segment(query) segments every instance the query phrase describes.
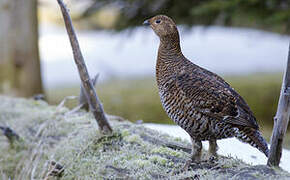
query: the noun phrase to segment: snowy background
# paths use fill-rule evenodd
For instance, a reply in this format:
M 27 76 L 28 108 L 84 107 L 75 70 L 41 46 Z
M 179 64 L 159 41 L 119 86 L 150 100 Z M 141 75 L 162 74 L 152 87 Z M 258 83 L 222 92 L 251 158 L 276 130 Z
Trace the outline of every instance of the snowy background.
M 236 28 L 228 28 L 213 26 L 208 28 L 200 27 L 195 27 L 191 29 L 185 29 L 179 26 L 181 37 L 181 44 L 183 52 L 187 58 L 199 65 L 219 74 L 240 74 L 256 72 L 279 72 L 283 71 L 286 63 L 288 48 L 289 36 L 266 32 L 257 30 Z M 100 79 L 104 81 L 104 77 L 109 77 L 116 76 L 121 77 L 132 76 L 141 76 L 145 75 L 154 76 L 157 50 L 159 44 L 159 40 L 150 28 L 140 27 L 133 31 L 127 31 L 119 33 L 113 33 L 106 31 L 77 31 L 78 36 L 81 48 L 91 76 L 97 73 L 101 74 Z M 79 77 L 74 63 L 70 45 L 65 29 L 61 27 L 45 24 L 40 24 L 40 50 L 42 70 L 44 85 L 47 88 L 63 85 L 75 85 L 79 84 Z

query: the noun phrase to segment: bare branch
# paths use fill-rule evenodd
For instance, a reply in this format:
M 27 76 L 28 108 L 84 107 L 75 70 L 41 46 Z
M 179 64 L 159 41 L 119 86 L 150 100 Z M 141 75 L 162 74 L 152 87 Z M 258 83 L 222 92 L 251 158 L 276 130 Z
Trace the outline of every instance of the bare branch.
M 289 120 L 290 110 L 290 44 L 289 46 L 288 59 L 287 64 L 286 71 L 285 71 L 282 85 L 280 95 L 276 116 L 274 118 L 274 126 L 271 139 L 271 146 L 267 164 L 270 166 L 279 166 L 280 160 L 282 153 L 282 149 L 283 139 L 286 132 Z
M 107 118 L 106 117 L 102 106 L 96 94 L 96 92 L 92 82 L 90 78 L 79 46 L 79 44 L 74 30 L 71 19 L 65 6 L 62 0 L 57 0 L 58 3 L 60 7 L 64 20 L 67 32 L 69 37 L 73 52 L 75 62 L 77 66 L 82 84 L 84 88 L 86 96 L 90 105 L 90 108 L 99 126 L 100 131 L 104 133 L 111 133 L 112 129 L 108 122 Z

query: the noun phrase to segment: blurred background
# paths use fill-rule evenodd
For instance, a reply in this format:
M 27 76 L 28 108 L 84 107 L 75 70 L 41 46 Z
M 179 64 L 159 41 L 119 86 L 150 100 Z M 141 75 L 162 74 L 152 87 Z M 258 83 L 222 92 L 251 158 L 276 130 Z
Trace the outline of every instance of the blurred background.
M 155 80 L 155 67 L 157 51 L 159 40 L 150 28 L 141 25 L 144 20 L 157 14 L 165 14 L 173 18 L 177 22 L 181 37 L 181 44 L 184 54 L 195 63 L 212 71 L 222 76 L 244 97 L 256 116 L 265 137 L 269 140 L 273 124 L 273 117 L 276 111 L 284 69 L 286 64 L 289 43 L 290 25 L 290 0 L 284 0 L 182 0 L 69 0 L 65 1 L 70 11 L 80 44 L 90 75 L 100 74 L 97 86 L 97 93 L 101 100 L 107 113 L 121 116 L 133 122 L 140 120 L 147 122 L 173 124 L 161 107 Z M 74 63 L 70 44 L 64 26 L 62 17 L 56 0 L 0 0 L 0 93 L 5 95 L 27 97 L 31 97 L 37 94 L 44 94 L 50 104 L 58 104 L 66 96 L 79 94 L 80 81 L 76 67 Z M 290 148 L 290 130 L 285 141 L 285 147 Z M 76 106 L 78 101 L 69 101 L 67 106 L 71 108 Z

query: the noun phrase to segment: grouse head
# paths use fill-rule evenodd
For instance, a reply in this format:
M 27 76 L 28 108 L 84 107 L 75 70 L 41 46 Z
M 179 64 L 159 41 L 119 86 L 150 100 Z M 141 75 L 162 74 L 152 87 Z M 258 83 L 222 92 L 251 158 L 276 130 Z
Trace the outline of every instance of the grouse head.
M 169 17 L 165 15 L 157 15 L 149 19 L 145 20 L 143 24 L 145 25 L 149 25 L 159 37 L 160 38 L 162 39 L 167 37 L 170 36 L 178 36 L 178 31 L 175 22 Z

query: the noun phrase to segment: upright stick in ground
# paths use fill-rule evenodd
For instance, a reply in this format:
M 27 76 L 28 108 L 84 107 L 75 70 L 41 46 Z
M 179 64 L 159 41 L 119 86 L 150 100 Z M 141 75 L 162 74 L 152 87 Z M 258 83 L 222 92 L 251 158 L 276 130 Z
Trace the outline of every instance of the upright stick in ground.
M 75 62 L 77 66 L 82 84 L 84 88 L 85 92 L 86 95 L 91 108 L 90 108 L 95 117 L 96 120 L 99 126 L 101 132 L 106 133 L 111 133 L 112 129 L 109 124 L 104 112 L 103 108 L 96 94 L 96 92 L 92 82 L 90 78 L 79 46 L 79 44 L 74 30 L 71 19 L 65 6 L 62 0 L 57 0 L 62 12 L 67 32 L 69 37 L 73 52 Z
M 271 146 L 267 164 L 271 166 L 279 166 L 280 160 L 282 153 L 282 149 L 283 139 L 286 132 L 289 120 L 290 110 L 290 44 L 289 46 L 288 59 L 286 69 L 283 80 L 280 95 L 276 116 L 274 118 L 274 126 L 271 139 Z

